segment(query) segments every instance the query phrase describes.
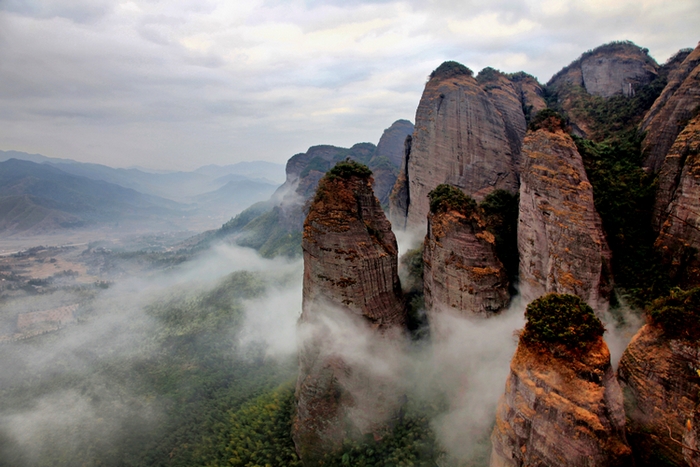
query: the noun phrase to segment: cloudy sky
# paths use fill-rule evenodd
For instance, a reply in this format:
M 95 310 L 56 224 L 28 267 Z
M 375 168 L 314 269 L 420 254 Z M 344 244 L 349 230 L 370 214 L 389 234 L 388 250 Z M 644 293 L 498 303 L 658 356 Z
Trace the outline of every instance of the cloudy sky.
M 526 70 L 543 82 L 586 50 L 610 41 L 628 39 L 647 49 L 660 64 L 681 48 L 695 47 L 700 39 L 700 2 L 693 0 L 372 0 L 361 1 L 321 0 L 0 0 L 0 150 L 17 150 L 123 167 L 133 165 L 165 169 L 192 169 L 208 163 L 227 164 L 245 160 L 281 162 L 315 144 L 346 146 L 362 141 L 377 142 L 383 130 L 400 117 L 412 120 L 428 74 L 444 60 L 457 60 L 476 71 L 488 65 L 508 72 Z

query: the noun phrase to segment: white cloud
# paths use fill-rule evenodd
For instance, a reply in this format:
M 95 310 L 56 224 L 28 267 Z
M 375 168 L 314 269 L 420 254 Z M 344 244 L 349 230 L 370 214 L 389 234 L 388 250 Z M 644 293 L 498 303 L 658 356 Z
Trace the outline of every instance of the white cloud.
M 695 0 L 652 0 L 609 2 L 598 0 L 511 0 L 455 2 L 451 0 L 358 2 L 277 0 L 238 2 L 177 0 L 163 3 L 143 0 L 77 2 L 38 0 L 20 2 L 12 0 L 0 3 L 0 149 L 14 149 L 123 166 L 137 163 L 166 168 L 192 168 L 203 163 L 227 163 L 254 158 L 281 162 L 316 143 L 347 145 L 368 140 L 376 143 L 383 129 L 399 118 L 413 119 L 426 76 L 445 59 L 458 60 L 476 71 L 488 65 L 510 72 L 522 69 L 545 80 L 586 50 L 608 41 L 628 38 L 647 48 L 661 63 L 680 48 L 696 46 L 700 7 Z

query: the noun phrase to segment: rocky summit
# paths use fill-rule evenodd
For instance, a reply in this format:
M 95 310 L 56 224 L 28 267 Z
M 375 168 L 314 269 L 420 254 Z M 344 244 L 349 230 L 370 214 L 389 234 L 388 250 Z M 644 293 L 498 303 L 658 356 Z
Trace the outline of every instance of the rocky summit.
M 393 225 L 398 228 L 425 226 L 429 210 L 427 194 L 439 184 L 446 183 L 459 188 L 465 193 L 479 200 L 494 189 L 501 188 L 513 192 L 517 190 L 516 160 L 506 128 L 506 122 L 498 108 L 466 67 L 455 62 L 445 62 L 433 72 L 425 88 L 416 113 L 416 121 L 410 150 L 407 154 L 402 175 L 397 181 L 391 201 L 391 217 Z M 508 96 L 503 95 L 503 106 L 509 105 Z M 515 128 L 512 135 L 518 135 Z
M 486 230 L 484 222 L 474 201 L 462 194 L 458 189 L 445 185 L 439 185 L 431 194 L 431 212 L 428 217 L 428 232 L 425 239 L 423 252 L 425 305 L 432 325 L 437 324 L 433 317 L 442 312 L 452 313 L 458 316 L 488 316 L 505 308 L 509 301 L 508 281 L 506 272 L 495 251 L 495 236 Z M 452 203 L 439 197 L 451 196 L 457 199 L 457 203 Z
M 602 337 L 602 326 L 589 307 L 576 296 L 552 294 L 530 304 L 527 311 L 528 321 L 512 361 L 504 395 L 499 403 L 496 415 L 496 423 L 491 437 L 492 445 L 490 467 L 542 466 L 599 467 L 632 465 L 631 450 L 626 441 L 622 393 L 611 364 L 609 351 Z M 562 339 L 568 329 L 575 331 L 566 339 Z M 587 333 L 585 328 L 589 324 L 595 324 Z M 539 316 L 533 318 L 534 312 L 539 307 Z M 547 315 L 557 316 L 552 322 Z M 560 326 L 555 335 L 550 332 Z
M 346 358 L 327 324 L 328 315 L 340 314 L 342 323 L 353 323 L 358 331 L 346 350 L 356 353 L 362 339 L 400 340 L 405 328 L 406 314 L 398 276 L 397 243 L 379 203 L 372 190 L 371 173 L 367 167 L 354 162 L 340 162 L 321 180 L 304 225 L 303 243 L 304 261 L 303 308 L 299 323 L 304 337 L 299 350 L 299 375 L 296 388 L 297 409 L 292 434 L 299 455 L 306 465 L 315 465 L 324 455 L 340 448 L 344 439 L 381 431 L 398 414 L 401 398 L 391 382 Z M 378 362 L 388 355 L 377 355 Z

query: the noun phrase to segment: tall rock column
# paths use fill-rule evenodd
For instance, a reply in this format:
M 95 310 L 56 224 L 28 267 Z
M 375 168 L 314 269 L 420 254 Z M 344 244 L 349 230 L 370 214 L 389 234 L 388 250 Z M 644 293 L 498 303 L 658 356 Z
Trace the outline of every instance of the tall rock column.
M 637 467 L 664 465 L 681 466 L 698 465 L 697 438 L 693 424 L 697 422 L 698 406 L 700 402 L 700 288 L 685 292 L 673 292 L 671 296 L 653 303 L 650 309 L 650 323 L 646 325 L 635 335 L 622 356 L 618 371 L 620 383 L 624 392 L 630 442 L 637 458 Z
M 523 145 L 523 171 L 521 175 L 519 223 L 518 228 L 518 248 L 520 255 L 519 271 L 521 292 L 527 302 L 549 292 L 566 293 L 580 296 L 595 308 L 605 308 L 611 288 L 611 254 L 603 232 L 601 220 L 594 206 L 592 186 L 588 181 L 581 157 L 571 137 L 561 129 L 561 121 L 554 116 L 537 131 L 528 132 Z
M 300 323 L 299 375 L 296 387 L 297 411 L 292 434 L 298 452 L 305 465 L 316 465 L 323 455 L 339 448 L 345 438 L 380 431 L 399 412 L 401 397 L 389 378 L 377 375 L 363 365 L 390 365 L 389 356 L 381 352 L 356 358 L 361 346 L 381 347 L 391 340 L 400 340 L 407 319 L 397 272 L 397 243 L 378 200 L 373 194 L 371 172 L 365 166 L 352 162 L 340 162 L 321 181 L 305 222 L 302 245 L 304 257 L 303 308 Z M 342 339 L 333 334 L 332 316 L 341 323 Z
M 423 275 L 426 310 L 433 326 L 435 324 L 434 317 L 441 312 L 449 312 L 463 316 L 483 315 L 487 316 L 501 310 L 507 306 L 509 299 L 507 274 L 501 262 L 496 255 L 494 246 L 495 240 L 494 235 L 487 231 L 474 200 L 468 197 L 456 188 L 446 185 L 440 185 L 430 193 L 431 211 L 428 217 L 428 232 L 425 239 L 423 252 L 424 268 Z
M 603 326 L 588 305 L 576 296 L 551 294 L 531 302 L 526 311 L 527 323 L 512 361 L 504 395 L 498 405 L 495 426 L 491 437 L 492 445 L 490 467 L 548 466 L 553 467 L 605 467 L 631 465 L 632 457 L 625 435 L 625 418 L 622 393 L 611 365 L 609 351 L 602 338 Z
M 403 176 L 398 183 L 403 183 L 407 188 L 403 193 L 403 197 L 392 196 L 392 221 L 405 205 L 407 228 L 425 226 L 429 211 L 427 194 L 442 182 L 458 187 L 465 193 L 479 200 L 494 189 L 501 188 L 513 192 L 517 190 L 517 178 L 514 159 L 503 116 L 484 90 L 479 85 L 468 68 L 455 62 L 445 62 L 432 73 L 423 93 L 416 114 L 416 120 L 409 157 Z

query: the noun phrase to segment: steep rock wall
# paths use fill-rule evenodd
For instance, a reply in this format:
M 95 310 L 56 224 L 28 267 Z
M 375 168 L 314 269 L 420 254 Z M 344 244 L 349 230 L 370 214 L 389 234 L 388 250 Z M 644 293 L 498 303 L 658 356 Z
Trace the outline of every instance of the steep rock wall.
M 700 44 L 685 59 L 682 63 L 669 74 L 668 83 L 644 118 L 640 126 L 640 131 L 646 133 L 642 146 L 645 157 L 644 165 L 654 171 L 660 169 L 666 155 L 681 131 L 700 106 Z
M 483 223 L 476 212 L 468 217 L 457 211 L 451 210 L 435 214 L 431 213 L 428 218 L 428 232 L 425 239 L 423 252 L 424 270 L 423 269 L 425 302 L 429 319 L 442 312 L 451 312 L 457 315 L 466 316 L 480 315 L 487 316 L 506 308 L 509 300 L 507 273 L 494 251 L 494 236 L 484 229 Z
M 666 156 L 659 175 L 659 187 L 654 212 L 655 224 L 660 231 L 656 244 L 671 272 L 672 277 L 685 287 L 700 285 L 700 258 L 697 253 L 700 249 L 700 115 L 691 120 L 678 137 Z
M 513 358 L 505 392 L 498 405 L 496 423 L 491 438 L 492 444 L 491 467 L 540 466 L 556 467 L 560 466 L 601 467 L 631 465 L 631 451 L 625 439 L 625 419 L 622 393 L 610 363 L 609 352 L 604 340 L 600 338 L 578 358 L 560 358 L 541 350 L 536 350 L 521 342 Z
M 412 139 L 412 145 L 404 174 L 405 196 L 392 202 L 392 219 L 400 216 L 399 204 L 406 204 L 406 223 L 408 227 L 425 226 L 428 212 L 428 193 L 439 184 L 445 183 L 458 187 L 465 193 L 479 200 L 494 189 L 501 188 L 514 192 L 517 188 L 517 177 L 514 158 L 502 114 L 466 68 L 453 62 L 446 62 L 433 72 L 425 88 L 416 113 L 416 124 Z
M 674 465 L 681 466 L 692 465 L 686 461 L 694 454 L 688 449 L 684 450 L 680 444 L 685 437 L 686 445 L 691 447 L 695 445 L 692 425 L 695 421 L 700 389 L 700 344 L 696 341 L 666 338 L 659 327 L 647 324 L 634 337 L 623 354 L 619 365 L 618 374 L 625 398 L 629 440 L 638 462 L 637 467 L 660 465 Z
M 580 296 L 595 309 L 604 308 L 611 289 L 610 251 L 602 229 L 601 219 L 594 206 L 592 188 L 587 178 L 581 157 L 571 137 L 561 130 L 553 132 L 543 129 L 528 133 L 523 144 L 523 167 L 521 175 L 519 223 L 518 230 L 519 270 L 521 293 L 528 302 L 548 292 L 568 293 Z
M 299 348 L 299 375 L 296 388 L 297 411 L 292 434 L 298 453 L 306 465 L 315 465 L 324 454 L 340 447 L 344 438 L 375 432 L 385 426 L 398 412 L 400 397 L 390 383 L 372 375 L 340 354 L 324 320 L 328 309 L 342 314 L 360 330 L 355 338 L 360 342 L 365 332 L 379 339 L 391 339 L 402 334 L 407 319 L 397 272 L 397 244 L 389 224 L 371 187 L 371 176 L 326 176 L 321 182 L 305 222 L 302 246 L 304 255 L 303 305 L 300 326 L 305 337 Z
M 405 151 L 405 139 L 414 132 L 414 125 L 410 122 L 406 120 L 398 120 L 383 132 L 374 154 L 367 164 L 373 172 L 374 183 L 373 188 L 375 194 L 383 206 L 388 206 L 390 194 L 396 182 L 399 171 L 404 161 Z

